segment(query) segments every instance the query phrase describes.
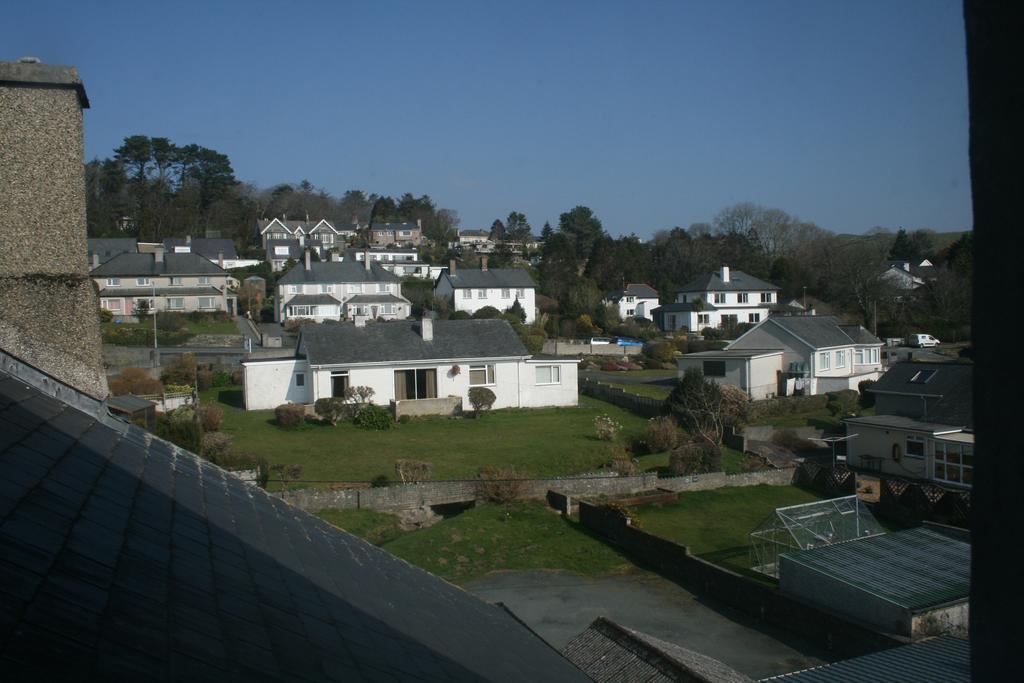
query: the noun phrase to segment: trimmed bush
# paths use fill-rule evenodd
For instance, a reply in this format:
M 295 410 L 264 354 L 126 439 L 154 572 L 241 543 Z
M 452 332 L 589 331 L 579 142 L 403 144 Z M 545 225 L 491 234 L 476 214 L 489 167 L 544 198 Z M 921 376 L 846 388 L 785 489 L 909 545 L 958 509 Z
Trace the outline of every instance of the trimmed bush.
M 201 425 L 204 432 L 216 432 L 220 429 L 224 415 L 223 407 L 215 403 L 203 403 L 196 410 Z
M 108 323 L 112 321 L 114 316 L 112 312 L 106 309 L 99 309 L 99 318 L 101 323 Z
M 474 409 L 475 414 L 478 418 L 484 411 L 490 410 L 496 400 L 496 396 L 493 391 L 485 387 L 474 387 L 470 389 L 468 394 L 469 400 Z
M 275 409 L 275 416 L 278 426 L 287 429 L 293 429 L 303 424 L 305 419 L 305 408 L 303 405 L 294 403 L 279 404 Z
M 450 320 L 466 320 L 472 317 L 467 311 L 453 311 L 449 317 Z
M 377 488 L 386 487 L 390 485 L 390 481 L 387 475 L 381 474 L 375 477 L 371 480 L 370 484 L 372 488 Z
M 670 451 L 677 446 L 679 438 L 679 431 L 674 419 L 668 415 L 649 419 L 644 433 L 643 441 L 649 452 L 656 453 Z
M 233 438 L 227 434 L 219 433 L 208 433 L 203 435 L 201 441 L 202 455 L 207 459 L 217 464 L 223 463 L 231 456 L 233 449 Z
M 472 313 L 472 319 L 497 319 L 502 317 L 502 313 L 496 308 L 492 306 L 485 306 Z
M 343 420 L 348 419 L 353 413 L 353 407 L 348 404 L 343 397 L 326 397 L 315 400 L 314 407 L 315 413 L 322 419 L 332 425 L 332 426 Z
M 669 342 L 649 342 L 644 346 L 643 353 L 647 356 L 662 363 L 671 362 L 675 357 L 675 346 Z
M 532 355 L 541 353 L 546 340 L 546 336 L 542 334 L 529 334 L 521 338 L 528 351 Z
M 359 408 L 354 417 L 354 424 L 362 428 L 381 431 L 390 429 L 394 426 L 394 422 L 389 411 L 383 407 L 372 404 L 366 404 Z
M 213 373 L 212 380 L 212 387 L 227 387 L 232 385 L 233 383 L 232 373 L 218 371 Z

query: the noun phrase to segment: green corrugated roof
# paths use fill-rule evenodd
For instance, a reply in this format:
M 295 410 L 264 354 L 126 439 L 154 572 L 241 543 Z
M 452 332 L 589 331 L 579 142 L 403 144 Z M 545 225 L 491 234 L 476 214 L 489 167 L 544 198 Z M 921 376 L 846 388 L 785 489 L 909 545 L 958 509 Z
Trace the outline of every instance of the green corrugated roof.
M 782 554 L 780 558 L 782 575 L 788 562 L 796 563 L 912 611 L 968 598 L 970 583 L 970 547 L 968 543 L 922 527 L 829 546 Z

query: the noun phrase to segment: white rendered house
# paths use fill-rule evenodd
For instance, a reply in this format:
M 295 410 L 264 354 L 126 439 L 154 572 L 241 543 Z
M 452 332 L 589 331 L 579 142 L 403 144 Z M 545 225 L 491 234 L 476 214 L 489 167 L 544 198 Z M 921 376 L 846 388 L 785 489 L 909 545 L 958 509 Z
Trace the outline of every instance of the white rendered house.
M 662 329 L 666 331 L 686 330 L 696 332 L 708 327 L 713 328 L 730 327 L 740 323 L 758 323 L 767 318 L 778 302 L 779 287 L 739 271 L 731 271 L 729 267 L 723 265 L 720 270 L 700 276 L 683 287 L 677 294 L 676 302 L 659 307 L 655 315 Z
M 652 318 L 653 310 L 659 306 L 658 292 L 647 284 L 630 283 L 623 289 L 610 292 L 603 301 L 607 305 L 612 305 L 616 307 L 622 319 L 635 318 Z
M 528 325 L 536 320 L 535 284 L 530 276 L 525 270 L 516 268 L 488 269 L 488 256 L 481 256 L 479 270 L 457 270 L 454 260 L 450 263 L 448 271 L 441 274 L 435 284 L 434 289 L 435 296 L 450 299 L 453 311 L 464 311 L 471 314 L 489 305 L 502 312 L 509 310 L 513 305 L 518 300 L 526 315 L 525 321 Z
M 458 408 L 470 409 L 468 394 L 472 387 L 487 387 L 497 396 L 493 409 L 577 405 L 577 359 L 544 359 L 531 357 L 509 324 L 503 320 L 425 320 L 382 322 L 359 327 L 353 324 L 303 326 L 294 358 L 243 361 L 245 406 L 247 410 L 271 409 L 285 402 L 311 404 L 321 397 L 343 396 L 348 387 L 367 386 L 374 390 L 373 403 L 393 406 L 399 414 L 430 414 L 458 412 Z

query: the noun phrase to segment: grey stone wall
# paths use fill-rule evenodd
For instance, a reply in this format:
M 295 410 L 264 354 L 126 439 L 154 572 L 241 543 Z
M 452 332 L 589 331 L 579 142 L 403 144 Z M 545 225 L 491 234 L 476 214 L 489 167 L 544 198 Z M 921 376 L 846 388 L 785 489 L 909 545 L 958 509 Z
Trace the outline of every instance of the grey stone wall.
M 67 384 L 94 397 L 103 398 L 108 393 L 101 352 L 97 296 L 88 275 L 87 260 L 82 115 L 83 92 L 74 68 L 0 62 L 0 348 Z

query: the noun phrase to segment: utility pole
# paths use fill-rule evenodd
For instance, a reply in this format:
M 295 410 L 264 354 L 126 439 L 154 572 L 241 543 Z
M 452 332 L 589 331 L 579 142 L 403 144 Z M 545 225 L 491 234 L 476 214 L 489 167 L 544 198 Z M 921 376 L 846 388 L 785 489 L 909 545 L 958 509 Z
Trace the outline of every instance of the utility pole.
M 871 303 L 873 303 L 873 333 L 877 338 L 877 299 Z
M 155 284 L 151 279 L 152 291 L 152 298 L 151 313 L 153 317 L 154 348 L 155 356 L 154 360 L 156 360 L 156 355 L 158 355 L 157 324 L 157 301 L 155 291 Z

